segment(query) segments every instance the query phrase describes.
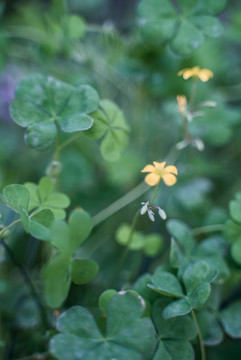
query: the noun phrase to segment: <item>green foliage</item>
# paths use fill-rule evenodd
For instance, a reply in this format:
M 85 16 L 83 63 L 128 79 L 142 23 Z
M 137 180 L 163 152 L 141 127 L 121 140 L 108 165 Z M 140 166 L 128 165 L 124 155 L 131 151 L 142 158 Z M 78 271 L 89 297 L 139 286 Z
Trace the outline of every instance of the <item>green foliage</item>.
M 127 360 L 151 359 L 156 345 L 155 332 L 154 327 L 149 318 L 142 317 L 146 305 L 143 299 L 133 292 L 124 292 L 114 295 L 110 300 L 107 311 L 106 324 L 106 334 L 102 334 L 99 330 L 91 313 L 85 308 L 75 306 L 59 316 L 57 323 L 57 328 L 61 333 L 53 337 L 50 344 L 50 352 L 58 359 L 72 360 L 79 359 L 106 359 L 114 357 L 119 360 Z
M 75 209 L 70 215 L 68 224 L 61 220 L 57 220 L 52 224 L 50 238 L 50 243 L 59 250 L 58 254 L 51 258 L 49 262 L 43 270 L 42 274 L 45 281 L 45 294 L 47 303 L 53 308 L 61 306 L 68 294 L 71 285 L 71 281 L 78 285 L 90 282 L 96 275 L 99 268 L 96 262 L 92 260 L 79 258 L 74 256 L 77 249 L 87 238 L 92 228 L 92 222 L 89 214 L 82 209 Z
M 86 133 L 92 138 L 102 138 L 100 146 L 101 153 L 105 159 L 111 161 L 117 161 L 120 157 L 121 151 L 123 151 L 127 145 L 128 139 L 129 128 L 127 124 L 123 113 L 117 105 L 113 102 L 109 100 L 101 100 L 99 108 L 95 113 L 91 114 L 95 121 L 93 127 Z
M 163 240 L 161 236 L 157 233 L 146 235 L 141 232 L 137 231 L 131 232 L 131 226 L 127 224 L 123 224 L 116 230 L 116 240 L 120 245 L 127 246 L 129 250 L 137 251 L 138 250 L 142 250 L 148 256 L 156 256 L 162 250 L 163 244 Z
M 217 7 L 213 1 L 208 0 L 204 2 L 200 0 L 194 3 L 187 0 L 174 2 L 167 0 L 142 0 L 139 5 L 138 10 L 139 22 L 143 38 L 146 43 L 151 46 L 159 46 L 168 42 L 171 49 L 179 55 L 185 56 L 189 56 L 204 42 L 205 36 L 216 37 L 220 36 L 223 32 L 222 23 L 212 15 L 220 13 L 223 9 L 226 1 L 221 1 Z
M 40 179 L 40 180 L 38 185 L 29 182 L 24 184 L 28 190 L 30 195 L 30 199 L 29 208 L 30 211 L 35 210 L 34 212 L 35 214 L 44 209 L 50 209 L 54 215 L 55 219 L 65 219 L 66 213 L 64 209 L 70 205 L 70 200 L 67 195 L 59 192 L 54 191 L 54 184 L 49 177 L 44 177 Z
M 93 124 L 93 119 L 89 114 L 98 108 L 99 98 L 97 92 L 91 87 L 87 85 L 82 85 L 75 87 L 50 77 L 35 75 L 22 80 L 17 89 L 14 100 L 11 103 L 10 111 L 13 119 L 19 125 L 27 128 L 26 136 L 25 138 L 28 145 L 33 148 L 40 150 L 45 150 L 53 146 L 56 139 L 58 127 L 64 132 L 68 133 L 86 130 L 90 128 Z
M 26 232 L 30 233 L 30 234 L 38 239 L 44 240 L 48 240 L 50 232 L 49 228 L 55 218 L 51 210 L 47 209 L 40 209 L 38 213 L 36 214 L 31 213 L 30 200 L 30 194 L 28 190 L 24 185 L 13 184 L 6 186 L 3 190 L 2 195 L 2 199 L 5 203 L 7 205 L 20 215 L 21 222 Z

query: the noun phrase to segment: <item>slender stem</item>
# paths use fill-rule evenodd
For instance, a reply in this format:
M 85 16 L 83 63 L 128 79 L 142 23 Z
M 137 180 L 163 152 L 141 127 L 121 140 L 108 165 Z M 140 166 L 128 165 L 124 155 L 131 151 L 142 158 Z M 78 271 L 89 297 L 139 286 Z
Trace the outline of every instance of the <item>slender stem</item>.
M 39 297 L 35 288 L 27 272 L 23 266 L 19 263 L 11 249 L 6 243 L 3 238 L 2 240 L 2 245 L 5 249 L 12 261 L 19 270 L 23 277 L 27 286 L 28 286 L 31 295 L 34 299 L 38 307 L 39 311 L 44 327 L 48 329 L 49 327 L 48 318 L 47 320 L 47 315 Z
M 71 143 L 83 136 L 83 134 L 77 134 L 73 136 L 65 141 L 61 144 L 59 145 L 59 149 L 58 149 L 60 153 L 66 146 L 67 146 Z
M 191 111 L 194 104 L 195 96 L 196 96 L 197 84 L 198 80 L 197 79 L 193 79 L 192 87 L 190 96 L 189 105 L 190 111 Z
M 201 356 L 201 360 L 206 360 L 206 355 L 205 348 L 203 342 L 203 340 L 200 328 L 194 311 L 192 308 L 191 313 L 191 314 L 196 325 L 197 331 L 198 331 L 198 335 L 200 346 Z
M 0 242 L 2 238 L 6 231 L 8 230 L 14 225 L 22 221 L 20 220 L 22 219 L 18 219 L 16 220 L 6 227 L 1 230 L 0 235 Z
M 114 214 L 135 200 L 141 196 L 146 192 L 150 189 L 149 188 L 144 181 L 143 181 L 130 191 L 107 207 L 101 211 L 93 217 L 93 222 L 94 226 L 95 226 L 107 219 Z
M 113 276 L 112 283 L 115 284 L 117 278 L 121 270 L 129 251 L 130 244 L 131 244 L 136 227 L 137 223 L 140 213 L 140 209 L 138 209 L 133 219 L 131 227 L 131 230 L 128 237 L 125 249 L 124 250 L 121 257 L 120 256 L 119 261 L 116 267 L 116 269 Z
M 160 181 L 159 181 L 156 187 L 155 192 L 152 199 L 149 204 L 149 206 L 152 204 L 155 198 L 159 187 Z
M 197 235 L 210 232 L 223 231 L 224 227 L 224 225 L 222 224 L 215 224 L 213 225 L 209 225 L 201 227 L 196 228 L 192 230 L 192 234 L 195 235 Z

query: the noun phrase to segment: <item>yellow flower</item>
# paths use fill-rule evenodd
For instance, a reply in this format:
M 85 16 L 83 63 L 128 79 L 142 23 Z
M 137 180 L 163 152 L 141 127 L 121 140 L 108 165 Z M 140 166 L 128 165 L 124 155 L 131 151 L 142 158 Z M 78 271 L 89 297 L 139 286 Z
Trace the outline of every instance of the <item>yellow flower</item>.
M 184 76 L 182 77 L 186 80 L 192 77 L 196 80 L 199 78 L 202 82 L 206 82 L 211 78 L 213 77 L 213 73 L 211 70 L 207 69 L 200 69 L 200 67 L 198 66 L 196 66 L 192 68 L 186 68 L 182 70 L 181 70 L 177 73 L 179 77 L 180 76 Z
M 179 111 L 181 114 L 185 114 L 186 112 L 187 103 L 187 99 L 185 95 L 177 95 L 177 100 Z
M 169 166 L 165 167 L 166 163 L 166 162 L 159 163 L 154 161 L 153 164 L 155 165 L 147 165 L 140 171 L 143 172 L 147 172 L 151 173 L 149 174 L 145 177 L 145 181 L 148 185 L 153 186 L 157 185 L 162 178 L 164 182 L 167 186 L 171 186 L 175 184 L 177 180 L 175 175 L 179 174 L 178 173 L 177 168 L 174 166 Z

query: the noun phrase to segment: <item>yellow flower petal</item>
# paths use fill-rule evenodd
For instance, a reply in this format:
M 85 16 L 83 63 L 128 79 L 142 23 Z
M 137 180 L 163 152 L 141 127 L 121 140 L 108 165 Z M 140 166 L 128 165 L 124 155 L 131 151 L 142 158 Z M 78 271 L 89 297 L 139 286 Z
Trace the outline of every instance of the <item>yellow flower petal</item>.
M 174 175 L 170 173 L 163 175 L 163 177 L 162 177 L 164 182 L 167 186 L 171 186 L 175 184 L 177 180 L 175 175 Z
M 177 175 L 178 175 L 178 171 L 176 167 L 171 165 L 169 167 L 168 165 L 165 169 L 165 174 L 170 173 Z
M 166 164 L 166 162 L 159 163 L 159 162 L 154 161 L 153 163 L 155 167 L 157 170 L 161 170 L 164 169 L 164 168 Z
M 151 173 L 152 174 L 148 174 L 145 178 L 145 181 L 148 185 L 153 186 L 157 185 L 157 184 L 160 180 L 160 176 L 159 176 L 155 174 Z
M 155 167 L 152 165 L 147 165 L 140 171 L 143 172 L 154 172 L 155 171 Z
M 213 77 L 213 72 L 211 70 L 207 69 L 203 69 L 199 71 L 198 75 L 201 81 L 205 82 L 209 80 L 209 79 Z

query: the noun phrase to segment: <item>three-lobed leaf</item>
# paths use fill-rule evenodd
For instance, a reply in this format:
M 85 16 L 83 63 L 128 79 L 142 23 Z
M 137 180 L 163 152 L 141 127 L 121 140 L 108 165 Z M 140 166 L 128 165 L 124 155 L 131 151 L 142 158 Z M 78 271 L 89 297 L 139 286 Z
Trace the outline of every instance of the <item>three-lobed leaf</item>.
M 91 87 L 87 85 L 82 85 L 75 87 L 53 78 L 40 75 L 36 75 L 25 78 L 17 87 L 15 97 L 11 103 L 10 108 L 10 112 L 13 119 L 18 125 L 27 128 L 25 139 L 28 145 L 33 148 L 40 150 L 45 150 L 49 148 L 54 144 L 57 134 L 56 123 L 63 132 L 70 133 L 89 129 L 93 124 L 93 119 L 89 114 L 96 110 L 99 104 L 99 98 L 97 92 Z

